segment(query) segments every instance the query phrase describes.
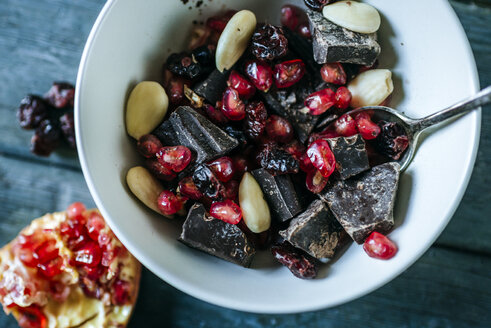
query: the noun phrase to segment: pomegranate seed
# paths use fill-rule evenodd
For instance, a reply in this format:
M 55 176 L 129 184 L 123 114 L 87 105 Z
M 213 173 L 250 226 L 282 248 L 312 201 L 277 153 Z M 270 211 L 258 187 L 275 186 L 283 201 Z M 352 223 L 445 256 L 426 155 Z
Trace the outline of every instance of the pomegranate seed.
M 75 258 L 74 258 L 76 265 L 82 265 L 90 267 L 94 267 L 98 265 L 101 261 L 101 250 L 97 244 L 93 241 L 89 241 L 81 248 L 74 253 Z
M 302 155 L 301 155 L 299 159 L 299 167 L 302 171 L 307 173 L 312 171 L 316 170 L 306 153 Z
M 222 112 L 229 120 L 235 121 L 242 120 L 245 116 L 245 105 L 240 98 L 238 93 L 234 88 L 228 87 L 225 91 L 223 95 L 222 106 Z
M 237 11 L 233 10 L 228 10 L 222 15 L 210 17 L 206 22 L 206 26 L 218 32 L 222 32 L 230 19 Z
M 295 60 L 286 61 L 276 65 L 274 70 L 275 84 L 277 88 L 286 88 L 291 86 L 301 80 L 304 75 L 306 70 L 305 65 L 301 59 L 293 59 Z
M 35 305 L 32 305 L 28 307 L 17 307 L 19 314 L 18 323 L 21 328 L 47 328 L 47 319 L 39 307 Z
M 38 264 L 38 271 L 47 278 L 51 278 L 63 272 L 61 268 L 63 263 L 63 259 L 61 257 L 57 257 L 49 261 Z
M 284 150 L 294 157 L 297 160 L 299 160 L 302 155 L 304 154 L 306 149 L 304 145 L 297 140 L 295 140 L 290 143 L 284 146 L 283 149 Z
M 236 180 L 231 180 L 227 182 L 224 185 L 223 197 L 226 199 L 232 200 L 236 200 L 238 194 L 239 186 L 239 182 Z
M 221 202 L 215 202 L 211 204 L 210 211 L 210 215 L 215 218 L 231 224 L 237 224 L 241 220 L 242 216 L 242 212 L 240 208 L 237 204 L 230 200 L 225 200 Z
M 33 257 L 37 260 L 38 263 L 42 263 L 50 261 L 56 258 L 57 258 L 59 253 L 58 248 L 56 248 L 56 240 L 52 239 L 50 239 L 41 244 L 40 246 L 35 249 L 33 253 Z
M 180 145 L 178 146 L 173 146 L 163 147 L 156 153 L 158 161 L 165 167 L 175 172 L 180 172 L 186 168 L 191 161 L 192 155 L 191 151 L 185 146 Z
M 120 248 L 118 247 L 112 250 L 104 250 L 102 254 L 102 258 L 101 263 L 102 265 L 107 267 L 111 264 L 118 254 L 120 250 Z
M 346 84 L 347 76 L 342 65 L 339 63 L 327 63 L 322 66 L 322 67 L 320 71 L 322 79 L 326 82 L 338 85 L 342 85 Z
M 273 82 L 273 73 L 272 69 L 268 65 L 263 62 L 257 61 L 250 61 L 246 63 L 245 72 L 256 88 L 264 92 L 268 92 Z
M 204 105 L 204 110 L 209 118 L 210 118 L 210 120 L 216 124 L 223 125 L 227 123 L 229 121 L 225 115 L 221 111 L 210 105 Z M 218 107 L 217 105 L 217 108 L 221 108 L 222 106 L 220 101 L 220 106 Z
M 179 193 L 184 196 L 190 199 L 194 200 L 198 200 L 203 196 L 196 186 L 192 178 L 193 177 L 186 177 L 181 180 L 180 180 L 178 185 L 179 187 Z
M 151 134 L 146 134 L 148 135 L 144 135 L 138 140 L 137 147 L 138 152 L 143 156 L 147 158 L 154 158 L 156 154 L 162 146 L 162 145 L 159 139 L 155 136 Z
M 306 98 L 304 102 L 305 106 L 309 109 L 312 115 L 318 115 L 322 114 L 335 104 L 335 93 L 327 88 L 322 90 L 315 92 L 311 94 Z
M 225 182 L 229 181 L 234 175 L 233 160 L 229 157 L 225 156 L 217 159 L 209 163 L 208 164 L 208 165 L 215 175 L 220 181 Z
M 235 174 L 235 178 L 240 179 L 241 179 L 244 173 L 249 170 L 250 166 L 248 159 L 244 157 L 240 156 L 236 156 L 233 160 L 233 165 Z
M 343 86 L 338 88 L 335 94 L 335 99 L 336 101 L 335 106 L 340 109 L 347 109 L 349 106 L 352 98 L 351 93 L 348 88 L 347 88 Z
M 100 214 L 96 212 L 92 212 L 89 217 L 86 224 L 87 231 L 90 238 L 95 241 L 98 241 L 100 231 L 105 228 L 105 223 L 103 218 Z
M 293 139 L 293 128 L 290 122 L 286 119 L 277 115 L 271 115 L 268 119 L 266 125 L 266 133 L 272 140 L 283 143 L 287 143 Z
M 363 245 L 363 248 L 367 254 L 371 257 L 379 259 L 386 260 L 391 258 L 397 253 L 398 249 L 394 242 L 384 235 L 374 231 L 370 235 L 365 241 Z
M 280 21 L 282 25 L 288 27 L 290 30 L 295 31 L 300 21 L 300 14 L 301 10 L 297 7 L 292 5 L 285 5 L 281 8 L 281 12 Z
M 83 216 L 83 214 L 86 210 L 86 208 L 84 204 L 80 202 L 75 202 L 68 206 L 67 211 L 66 209 L 68 219 L 79 218 L 77 217 Z
M 68 248 L 75 251 L 80 249 L 84 246 L 85 246 L 88 241 L 91 240 L 85 232 L 76 238 L 72 238 L 68 240 L 67 244 Z M 85 228 L 85 226 L 81 226 L 84 228 Z
M 344 114 L 336 120 L 333 124 L 333 125 L 335 132 L 341 136 L 346 137 L 352 136 L 358 133 L 357 128 L 356 122 L 350 115 Z
M 115 305 L 123 305 L 129 303 L 130 299 L 130 285 L 127 281 L 118 280 L 114 283 L 113 287 L 114 289 L 112 301 Z
M 111 240 L 111 239 L 108 234 L 104 233 L 100 233 L 97 240 L 98 243 L 101 247 L 108 244 Z
M 173 76 L 169 81 L 166 87 L 165 88 L 166 92 L 168 95 L 170 103 L 176 105 L 181 104 L 184 98 L 184 85 L 190 86 L 191 83 L 187 80 L 181 77 L 175 76 Z
M 319 193 L 324 189 L 327 184 L 329 178 L 325 178 L 318 170 L 311 170 L 313 171 L 307 172 L 306 181 L 306 185 L 307 189 L 313 193 Z
M 95 266 L 97 267 L 85 267 L 83 268 L 88 278 L 93 281 L 97 281 L 101 277 L 104 272 L 104 268 L 100 266 Z
M 363 112 L 356 115 L 355 118 L 356 123 L 358 130 L 362 137 L 366 140 L 370 140 L 375 138 L 379 135 L 380 131 L 380 127 L 372 121 L 369 114 L 365 112 Z
M 323 177 L 327 178 L 332 174 L 335 168 L 336 164 L 334 156 L 326 140 L 320 139 L 313 142 L 308 148 L 306 153 L 313 165 L 315 167 L 319 170 Z
M 170 215 L 174 214 L 180 210 L 183 206 L 183 204 L 180 200 L 173 192 L 168 190 L 164 190 L 159 196 L 157 201 L 157 205 L 159 209 L 162 213 L 166 215 Z
M 310 27 L 308 22 L 304 22 L 298 25 L 297 32 L 302 36 L 305 38 L 309 39 L 311 38 L 311 34 Z
M 62 236 L 66 236 L 67 239 L 72 239 L 77 238 L 84 234 L 86 229 L 85 228 L 85 220 L 82 222 L 77 221 L 72 219 L 73 220 L 68 220 L 60 225 L 60 232 Z
M 162 165 L 157 159 L 148 159 L 144 162 L 149 171 L 156 177 L 161 180 L 167 181 L 171 181 L 177 177 L 176 173 Z
M 230 88 L 231 87 L 237 91 L 242 98 L 247 99 L 248 99 L 253 96 L 256 91 L 256 89 L 252 83 L 236 71 L 234 69 L 230 74 L 227 84 Z

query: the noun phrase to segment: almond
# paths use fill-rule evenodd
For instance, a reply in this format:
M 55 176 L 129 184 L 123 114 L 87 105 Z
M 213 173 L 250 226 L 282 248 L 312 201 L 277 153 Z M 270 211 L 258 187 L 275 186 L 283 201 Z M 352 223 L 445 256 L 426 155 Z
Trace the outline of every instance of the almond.
M 247 227 L 254 233 L 259 233 L 268 230 L 271 224 L 271 217 L 269 207 L 263 196 L 263 193 L 259 185 L 253 176 L 247 171 L 243 176 L 239 186 L 239 190 L 238 194 L 240 207 L 242 211 L 243 219 Z
M 335 24 L 355 32 L 363 33 L 367 34 L 376 32 L 379 29 L 381 21 L 378 11 L 373 7 L 367 4 L 354 1 L 341 1 L 326 5 L 322 10 L 324 17 Z
M 392 72 L 386 69 L 371 69 L 373 70 L 368 70 L 360 74 L 348 84 L 348 88 L 352 96 L 351 107 L 356 108 L 366 106 L 374 106 L 379 105 L 392 93 L 393 89 Z

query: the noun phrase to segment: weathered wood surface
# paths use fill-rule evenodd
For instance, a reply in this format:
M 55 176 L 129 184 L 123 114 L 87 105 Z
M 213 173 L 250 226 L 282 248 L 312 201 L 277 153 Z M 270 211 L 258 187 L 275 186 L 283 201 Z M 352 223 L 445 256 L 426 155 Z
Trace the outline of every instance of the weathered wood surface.
M 355 301 L 327 310 L 290 315 L 258 315 L 229 310 L 205 303 L 178 291 L 146 270 L 143 275 L 140 298 L 130 327 L 408 327 L 491 327 L 491 180 L 488 169 L 491 165 L 491 106 L 483 110 L 480 150 L 471 181 L 461 204 L 449 225 L 431 249 L 407 271 L 390 283 L 376 291 Z M 0 245 L 7 242 L 32 219 L 44 213 L 65 208 L 68 203 L 78 200 L 93 204 L 79 168 L 77 156 L 67 151 L 57 153 L 46 159 L 39 159 L 30 154 L 28 148 L 31 132 L 21 130 L 16 123 L 15 109 L 20 99 L 27 93 L 44 93 L 53 80 L 74 81 L 85 40 L 104 0 L 0 0 L 0 11 L 0 127 Z M 491 0 L 472 1 L 451 1 L 465 29 L 474 52 L 482 86 L 491 84 Z M 0 327 L 16 327 L 16 321 L 0 312 Z

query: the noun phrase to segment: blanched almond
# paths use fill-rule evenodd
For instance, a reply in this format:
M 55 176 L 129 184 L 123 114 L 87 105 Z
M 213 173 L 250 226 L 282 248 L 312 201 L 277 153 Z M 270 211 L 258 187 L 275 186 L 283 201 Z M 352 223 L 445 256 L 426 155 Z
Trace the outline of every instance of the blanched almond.
M 381 20 L 378 11 L 373 7 L 367 4 L 354 1 L 340 1 L 324 6 L 323 11 L 324 17 L 335 24 L 355 32 L 364 33 L 374 33 L 379 29 Z
M 393 89 L 392 72 L 386 69 L 371 69 L 373 70 L 368 70 L 360 74 L 348 84 L 348 88 L 352 95 L 351 106 L 355 108 L 366 106 L 375 106 L 380 104 L 392 93 Z
M 259 185 L 250 172 L 245 172 L 239 186 L 239 202 L 242 212 L 244 222 L 251 231 L 255 233 L 259 233 L 268 230 L 271 223 L 271 219 L 269 207 L 263 196 L 263 193 Z
M 167 113 L 168 103 L 168 98 L 164 89 L 159 83 L 150 81 L 144 81 L 137 84 L 132 91 L 127 102 L 126 113 L 126 129 L 128 134 L 137 140 L 142 136 L 151 132 L 159 125 Z
M 248 10 L 241 10 L 234 15 L 228 22 L 219 39 L 216 50 L 216 67 L 221 73 L 225 69 L 230 69 L 242 55 L 246 49 L 254 31 L 257 23 L 254 13 Z
M 157 204 L 157 200 L 160 194 L 164 189 L 158 180 L 145 168 L 140 166 L 137 166 L 130 169 L 127 174 L 126 179 L 129 188 L 136 197 L 143 203 L 148 207 L 158 213 L 168 218 L 172 218 L 172 216 L 167 216 L 161 213 L 158 208 Z

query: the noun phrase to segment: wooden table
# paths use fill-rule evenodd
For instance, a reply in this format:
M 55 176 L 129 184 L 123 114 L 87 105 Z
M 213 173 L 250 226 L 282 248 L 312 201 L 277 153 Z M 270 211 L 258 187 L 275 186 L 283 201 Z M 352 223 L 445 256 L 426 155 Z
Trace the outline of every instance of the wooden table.
M 483 109 L 481 143 L 472 178 L 463 200 L 447 228 L 425 255 L 399 277 L 371 294 L 341 306 L 320 311 L 289 315 L 258 315 L 229 310 L 200 301 L 179 291 L 162 281 L 147 270 L 143 274 L 140 297 L 130 327 L 362 327 L 491 327 L 491 176 L 488 170 L 491 166 L 491 107 Z M 90 29 L 105 0 L 0 0 L 0 7 L 0 152 L 0 244 L 6 244 L 32 219 L 46 212 L 65 209 L 72 201 L 82 201 L 89 205 L 94 205 L 83 178 L 76 154 L 67 150 L 58 152 L 47 158 L 34 157 L 29 151 L 29 142 L 32 132 L 19 129 L 15 114 L 20 99 L 27 93 L 43 94 L 54 80 L 75 81 L 79 60 Z M 475 56 L 482 86 L 491 85 L 491 4 L 489 0 L 475 1 L 450 1 L 465 28 Z M 0 327 L 16 327 L 15 319 L 0 313 Z

